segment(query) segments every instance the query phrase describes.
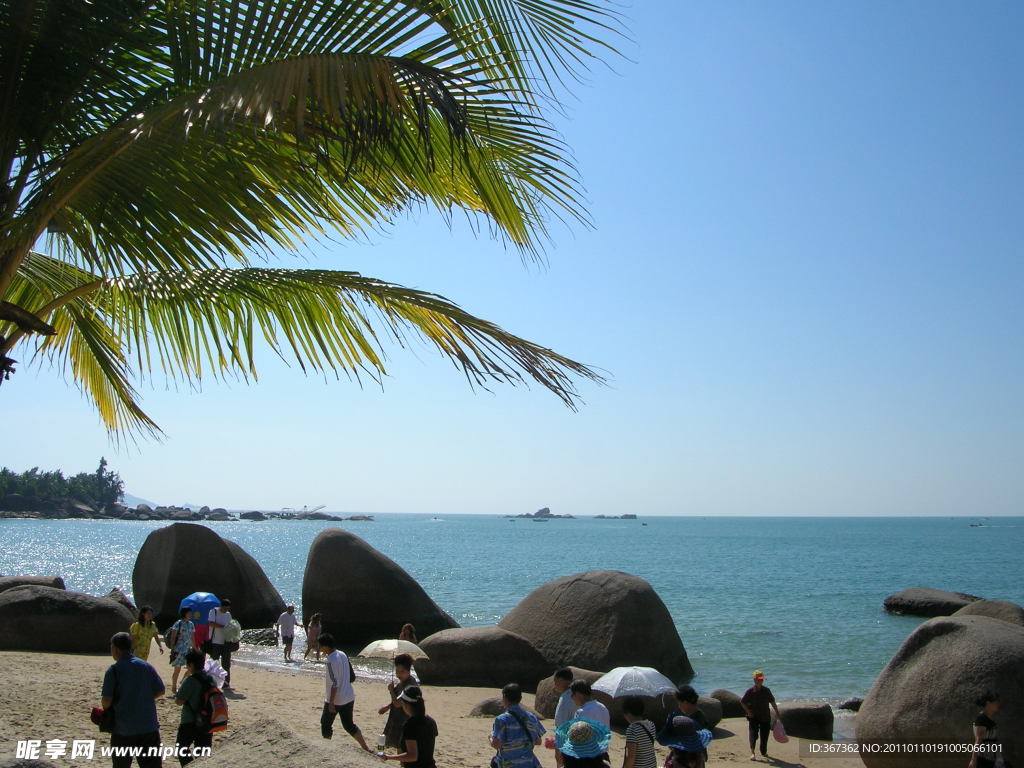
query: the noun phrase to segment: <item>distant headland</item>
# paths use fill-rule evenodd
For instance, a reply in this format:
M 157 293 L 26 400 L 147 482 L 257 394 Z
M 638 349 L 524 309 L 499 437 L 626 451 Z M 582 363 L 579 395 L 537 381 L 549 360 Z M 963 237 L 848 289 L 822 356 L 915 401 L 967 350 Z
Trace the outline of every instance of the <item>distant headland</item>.
M 106 460 L 102 457 L 96 471 L 65 477 L 61 470 L 40 471 L 37 466 L 20 474 L 5 467 L 0 470 L 0 518 L 155 520 L 164 520 L 177 522 L 214 521 L 314 520 L 321 521 L 373 521 L 373 515 L 338 516 L 320 511 L 323 507 L 282 510 L 278 512 L 251 511 L 235 514 L 224 508 L 194 505 L 168 506 L 149 503 L 124 492 L 124 484 L 117 473 L 108 470 Z M 134 506 L 123 503 L 126 498 L 134 502 Z

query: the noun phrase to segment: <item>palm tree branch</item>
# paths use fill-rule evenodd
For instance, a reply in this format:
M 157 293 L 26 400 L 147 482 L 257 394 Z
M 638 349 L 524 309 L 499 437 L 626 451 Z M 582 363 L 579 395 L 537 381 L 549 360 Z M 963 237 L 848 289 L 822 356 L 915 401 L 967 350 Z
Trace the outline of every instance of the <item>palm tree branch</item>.
M 349 237 L 408 204 L 430 201 L 442 211 L 455 207 L 487 216 L 498 233 L 529 254 L 535 254 L 544 214 L 560 210 L 571 218 L 583 219 L 578 184 L 562 143 L 543 120 L 487 85 L 455 79 L 418 62 L 376 57 L 338 55 L 277 62 L 228 79 L 198 96 L 184 97 L 88 142 L 69 158 L 62 173 L 39 192 L 33 226 L 23 223 L 23 250 L 58 213 L 69 256 L 74 251 L 84 267 L 106 273 L 139 272 L 155 267 L 204 268 L 219 266 L 225 256 L 246 263 L 253 248 L 296 248 L 306 234 L 331 228 Z

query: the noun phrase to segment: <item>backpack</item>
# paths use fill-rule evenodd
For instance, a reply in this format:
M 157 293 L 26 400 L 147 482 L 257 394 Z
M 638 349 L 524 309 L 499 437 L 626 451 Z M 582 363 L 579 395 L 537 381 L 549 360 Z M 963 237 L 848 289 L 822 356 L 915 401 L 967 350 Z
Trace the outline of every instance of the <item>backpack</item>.
M 163 637 L 164 642 L 167 647 L 173 649 L 174 645 L 176 645 L 177 638 L 177 634 L 180 630 L 181 621 L 180 619 L 169 627 Z
M 200 679 L 202 686 L 199 710 L 195 712 L 197 729 L 202 733 L 213 733 L 227 730 L 229 720 L 227 699 L 219 687 L 214 684 L 211 676 L 205 675 Z

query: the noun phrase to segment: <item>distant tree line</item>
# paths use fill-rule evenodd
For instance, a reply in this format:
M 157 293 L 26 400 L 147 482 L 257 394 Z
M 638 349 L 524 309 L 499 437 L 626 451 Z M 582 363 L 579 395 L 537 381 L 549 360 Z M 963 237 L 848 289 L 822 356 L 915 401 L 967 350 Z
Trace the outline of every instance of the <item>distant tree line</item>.
M 90 473 L 81 473 L 66 478 L 61 471 L 40 471 L 38 466 L 20 474 L 5 467 L 0 470 L 0 499 L 12 493 L 41 500 L 82 502 L 97 507 L 107 506 L 121 501 L 124 494 L 124 485 L 118 474 L 108 470 L 105 458 L 101 458 L 97 471 Z

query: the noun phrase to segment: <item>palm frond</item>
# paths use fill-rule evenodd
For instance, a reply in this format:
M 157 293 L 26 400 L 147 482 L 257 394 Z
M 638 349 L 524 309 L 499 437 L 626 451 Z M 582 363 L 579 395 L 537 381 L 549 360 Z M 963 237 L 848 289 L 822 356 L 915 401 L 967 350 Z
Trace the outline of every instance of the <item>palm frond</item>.
M 550 215 L 585 221 L 577 178 L 563 144 L 545 121 L 490 87 L 454 77 L 415 61 L 359 55 L 333 55 L 283 60 L 227 78 L 198 96 L 181 98 L 88 141 L 67 159 L 58 175 L 38 191 L 34 217 L 22 220 L 24 241 L 33 242 L 47 222 L 58 222 L 67 251 L 86 268 L 107 274 L 163 268 L 213 268 L 227 257 L 246 264 L 252 252 L 273 247 L 296 249 L 307 236 L 331 229 L 348 237 L 391 217 L 403 207 L 429 203 L 445 213 L 457 208 L 484 216 L 495 232 L 530 254 L 536 254 Z
M 60 356 L 67 351 L 75 381 L 95 400 L 110 431 L 153 429 L 152 423 L 139 408 L 127 371 L 145 379 L 155 373 L 180 382 L 195 382 L 205 377 L 254 379 L 258 377 L 257 357 L 263 345 L 305 372 L 329 372 L 358 379 L 365 374 L 375 379 L 387 374 L 387 340 L 404 348 L 417 339 L 433 347 L 464 375 L 472 387 L 486 388 L 495 382 L 540 384 L 574 409 L 579 399 L 574 380 L 604 381 L 596 370 L 521 338 L 467 312 L 441 296 L 380 281 L 350 272 L 248 268 L 146 273 L 99 281 L 81 270 L 76 275 L 59 261 L 33 252 L 19 278 L 21 301 L 46 306 L 73 283 L 95 287 L 56 308 L 51 321 L 58 335 L 39 344 L 39 353 Z

